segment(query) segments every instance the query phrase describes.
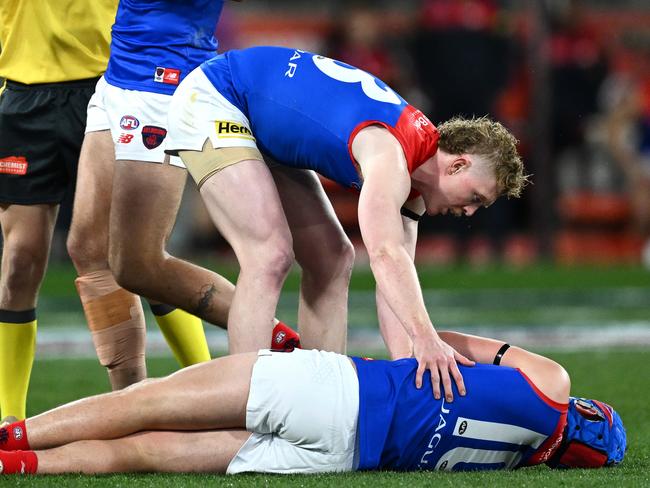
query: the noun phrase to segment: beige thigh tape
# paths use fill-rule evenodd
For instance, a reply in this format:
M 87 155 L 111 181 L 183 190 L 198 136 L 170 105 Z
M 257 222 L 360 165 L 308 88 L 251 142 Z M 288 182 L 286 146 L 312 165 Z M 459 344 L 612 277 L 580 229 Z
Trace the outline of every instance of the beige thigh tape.
M 247 160 L 255 160 L 264 161 L 261 153 L 257 148 L 245 147 L 227 147 L 215 149 L 208 139 L 203 147 L 202 151 L 179 151 L 179 155 L 199 188 L 200 188 L 207 178 L 229 166 Z

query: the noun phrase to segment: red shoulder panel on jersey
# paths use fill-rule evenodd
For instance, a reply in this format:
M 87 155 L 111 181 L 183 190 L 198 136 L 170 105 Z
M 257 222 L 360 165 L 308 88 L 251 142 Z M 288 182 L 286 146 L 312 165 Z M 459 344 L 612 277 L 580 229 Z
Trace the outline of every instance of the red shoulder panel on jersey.
M 394 127 L 378 120 L 366 120 L 355 127 L 350 136 L 348 143 L 348 149 L 351 159 L 356 167 L 356 162 L 352 154 L 352 142 L 359 131 L 366 127 L 373 125 L 379 125 L 386 128 L 395 136 L 402 146 L 407 162 L 408 171 L 411 175 L 418 167 L 435 154 L 438 148 L 439 133 L 435 126 L 422 112 L 411 105 L 407 105 L 404 109 Z M 412 191 L 409 200 L 420 195 L 416 192 Z

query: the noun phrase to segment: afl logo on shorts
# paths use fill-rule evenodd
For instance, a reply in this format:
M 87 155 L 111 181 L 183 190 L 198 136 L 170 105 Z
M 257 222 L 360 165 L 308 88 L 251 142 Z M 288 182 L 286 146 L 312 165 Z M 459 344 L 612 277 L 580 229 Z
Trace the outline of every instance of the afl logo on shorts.
M 23 430 L 20 426 L 16 426 L 13 430 L 13 435 L 14 439 L 18 441 L 22 439 L 23 437 Z
M 124 115 L 121 119 L 120 123 L 120 127 L 124 130 L 133 130 L 138 128 L 140 123 L 139 124 L 139 120 L 135 117 L 130 115 Z
M 160 127 L 147 125 L 142 128 L 142 138 L 144 146 L 148 149 L 154 149 L 160 145 L 166 137 L 167 131 L 166 129 Z

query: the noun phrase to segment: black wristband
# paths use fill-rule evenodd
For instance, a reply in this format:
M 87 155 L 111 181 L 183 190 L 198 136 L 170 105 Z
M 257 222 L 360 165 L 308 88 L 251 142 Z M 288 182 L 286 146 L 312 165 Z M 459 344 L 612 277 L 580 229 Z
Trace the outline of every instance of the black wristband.
M 504 343 L 495 356 L 493 363 L 495 365 L 499 365 L 505 352 L 511 347 L 508 343 Z
M 407 208 L 403 207 L 401 207 L 400 211 L 401 215 L 402 215 L 410 219 L 415 221 L 419 221 L 422 216 L 415 212 Z

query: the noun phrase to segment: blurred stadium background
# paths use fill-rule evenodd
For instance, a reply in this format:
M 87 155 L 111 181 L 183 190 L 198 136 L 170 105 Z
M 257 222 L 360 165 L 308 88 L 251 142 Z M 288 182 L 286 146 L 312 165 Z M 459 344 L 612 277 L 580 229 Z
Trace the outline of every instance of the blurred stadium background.
M 650 380 L 641 366 L 650 360 L 650 77 L 650 3 L 646 0 L 459 0 L 351 1 L 247 0 L 241 4 L 228 2 L 219 30 L 221 50 L 259 44 L 287 45 L 315 51 L 352 63 L 384 79 L 436 123 L 455 115 L 490 115 L 507 125 L 521 141 L 521 151 L 534 182 L 521 200 L 501 201 L 470 219 L 435 217 L 422 222 L 417 254 L 418 269 L 432 320 L 436 326 L 497 337 L 550 354 L 566 365 L 580 391 L 615 403 L 628 423 L 634 455 L 624 470 L 579 479 L 593 484 L 648 486 L 650 411 L 638 408 L 650 392 Z M 39 301 L 38 349 L 27 410 L 31 415 L 64 401 L 107 390 L 109 384 L 97 362 L 73 282 L 76 276 L 65 251 L 65 238 L 70 216 L 69 206 L 62 209 L 49 268 Z M 356 196 L 324 182 L 336 211 L 357 248 L 357 261 L 350 293 L 350 352 L 384 354 L 377 331 L 372 279 L 356 224 Z M 237 271 L 235 259 L 210 222 L 193 185 L 188 184 L 169 252 L 208 266 L 235 280 Z M 151 375 L 168 373 L 177 367 L 149 315 L 148 355 Z M 277 316 L 295 324 L 299 270 L 294 270 L 286 285 Z M 222 354 L 227 346 L 224 332 L 205 325 L 213 354 Z M 499 478 L 453 477 L 454 486 L 495 484 Z M 518 482 L 551 485 L 554 478 L 532 476 Z M 268 479 L 251 478 L 246 482 L 270 484 Z M 436 483 L 453 482 L 437 476 Z
M 650 273 L 650 198 L 650 4 L 644 0 L 600 1 L 547 0 L 522 2 L 485 0 L 321 1 L 316 4 L 289 0 L 269 2 L 249 0 L 242 3 L 228 2 L 218 33 L 222 50 L 258 44 L 281 44 L 317 51 L 361 67 L 384 79 L 437 123 L 459 113 L 467 116 L 488 114 L 506 124 L 521 140 L 521 150 L 534 183 L 520 200 L 502 200 L 470 219 L 447 217 L 427 218 L 421 225 L 417 259 L 434 323 L 441 327 L 467 327 L 488 333 L 501 330 L 543 330 L 540 325 L 575 336 L 569 343 L 575 345 L 650 344 Z M 63 343 L 79 354 L 92 351 L 72 282 L 74 277 L 64 246 L 70 210 L 63 207 L 48 275 L 39 304 L 39 352 L 60 351 Z M 170 245 L 170 251 L 236 277 L 234 258 L 212 225 L 190 182 Z M 363 290 L 351 292 L 351 342 L 359 347 L 382 347 L 375 337 L 363 333 L 376 330 L 372 286 L 356 221 L 356 196 L 324 181 L 338 214 L 357 249 L 357 282 Z M 295 315 L 295 289 L 288 285 L 278 315 L 290 321 Z M 212 344 L 224 349 L 225 336 L 209 327 Z M 153 329 L 149 347 L 166 351 Z M 550 345 L 568 341 L 531 336 L 531 340 Z M 529 279 L 539 274 L 536 284 Z

